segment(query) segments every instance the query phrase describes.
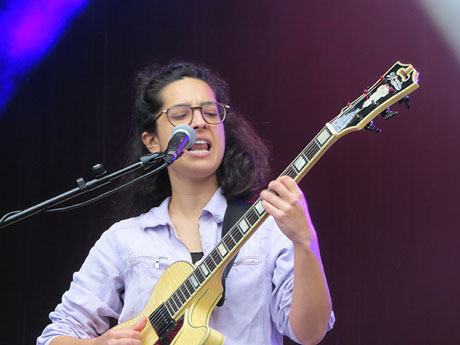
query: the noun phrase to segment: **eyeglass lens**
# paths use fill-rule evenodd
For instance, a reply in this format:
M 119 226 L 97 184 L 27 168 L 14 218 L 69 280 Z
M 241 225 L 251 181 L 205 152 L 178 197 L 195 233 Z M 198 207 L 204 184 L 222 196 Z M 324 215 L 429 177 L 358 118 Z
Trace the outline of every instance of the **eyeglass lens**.
M 207 103 L 200 107 L 194 107 L 193 109 L 200 109 L 203 117 L 205 121 L 211 124 L 217 124 L 222 122 L 225 118 L 226 110 L 224 106 L 220 104 L 216 103 Z M 167 114 L 172 124 L 174 125 L 184 123 L 189 124 L 192 120 L 194 112 L 191 107 L 184 105 L 178 105 L 172 107 L 168 110 Z

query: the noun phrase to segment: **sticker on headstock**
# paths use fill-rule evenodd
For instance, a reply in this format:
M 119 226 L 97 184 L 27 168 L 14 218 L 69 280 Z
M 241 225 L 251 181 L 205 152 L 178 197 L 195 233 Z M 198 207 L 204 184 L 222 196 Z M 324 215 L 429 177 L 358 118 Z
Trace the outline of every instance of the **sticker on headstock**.
M 399 91 L 402 89 L 402 82 L 401 82 L 396 74 L 397 73 L 391 72 L 387 77 L 390 82 L 395 89 Z

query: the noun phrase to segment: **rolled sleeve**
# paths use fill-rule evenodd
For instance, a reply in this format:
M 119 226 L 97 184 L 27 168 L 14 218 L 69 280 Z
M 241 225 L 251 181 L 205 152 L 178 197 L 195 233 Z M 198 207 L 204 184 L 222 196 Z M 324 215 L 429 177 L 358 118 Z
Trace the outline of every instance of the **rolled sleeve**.
M 272 262 L 274 262 L 272 283 L 273 288 L 270 300 L 270 311 L 273 322 L 278 332 L 299 343 L 301 342 L 295 336 L 289 322 L 289 314 L 291 309 L 291 305 L 294 279 L 294 254 L 292 242 L 275 226 L 273 231 L 271 240 L 272 252 Z M 327 330 L 331 330 L 335 321 L 335 316 L 332 311 Z
M 270 311 L 272 320 L 276 328 L 279 333 L 287 336 L 298 343 L 299 341 L 295 336 L 289 324 L 289 316 L 291 305 L 294 277 L 293 264 L 294 260 L 292 243 L 285 237 L 277 227 L 275 227 L 271 242 L 273 248 L 272 252 L 274 263 L 272 283 L 273 287 L 270 299 Z

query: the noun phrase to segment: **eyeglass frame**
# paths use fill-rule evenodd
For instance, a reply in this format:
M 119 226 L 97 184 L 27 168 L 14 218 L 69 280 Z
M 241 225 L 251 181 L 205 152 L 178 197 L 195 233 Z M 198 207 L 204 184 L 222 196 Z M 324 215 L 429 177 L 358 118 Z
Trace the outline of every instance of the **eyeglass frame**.
M 205 102 L 206 104 L 204 105 L 192 107 L 185 104 L 178 104 L 174 105 L 167 109 L 163 110 L 154 117 L 154 121 L 157 121 L 160 116 L 164 113 L 166 113 L 167 118 L 171 125 L 175 127 L 176 125 L 172 123 L 172 122 L 169 117 L 168 112 L 168 111 L 174 107 L 179 106 L 184 106 L 190 108 L 192 112 L 192 116 L 190 121 L 188 124 L 189 126 L 192 122 L 194 117 L 195 110 L 198 109 L 200 110 L 200 113 L 204 121 L 208 124 L 213 125 L 217 125 L 223 123 L 226 118 L 228 110 L 232 107 L 223 103 L 217 102 Z M 203 107 L 207 104 L 217 104 L 223 106 L 224 110 L 224 113 L 223 118 L 220 122 L 216 123 L 210 123 L 205 117 L 203 113 Z

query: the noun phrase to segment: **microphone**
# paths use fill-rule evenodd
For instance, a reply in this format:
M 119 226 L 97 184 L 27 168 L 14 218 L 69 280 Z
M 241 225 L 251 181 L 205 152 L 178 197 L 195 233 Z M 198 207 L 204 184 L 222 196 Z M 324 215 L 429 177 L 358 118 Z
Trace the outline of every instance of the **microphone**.
M 196 134 L 194 129 L 190 126 L 186 124 L 181 124 L 174 127 L 173 131 L 171 133 L 171 138 L 169 142 L 166 150 L 164 151 L 165 155 L 164 160 L 167 165 L 172 164 L 175 160 L 181 156 L 183 150 L 191 148 L 194 144 L 196 140 Z

